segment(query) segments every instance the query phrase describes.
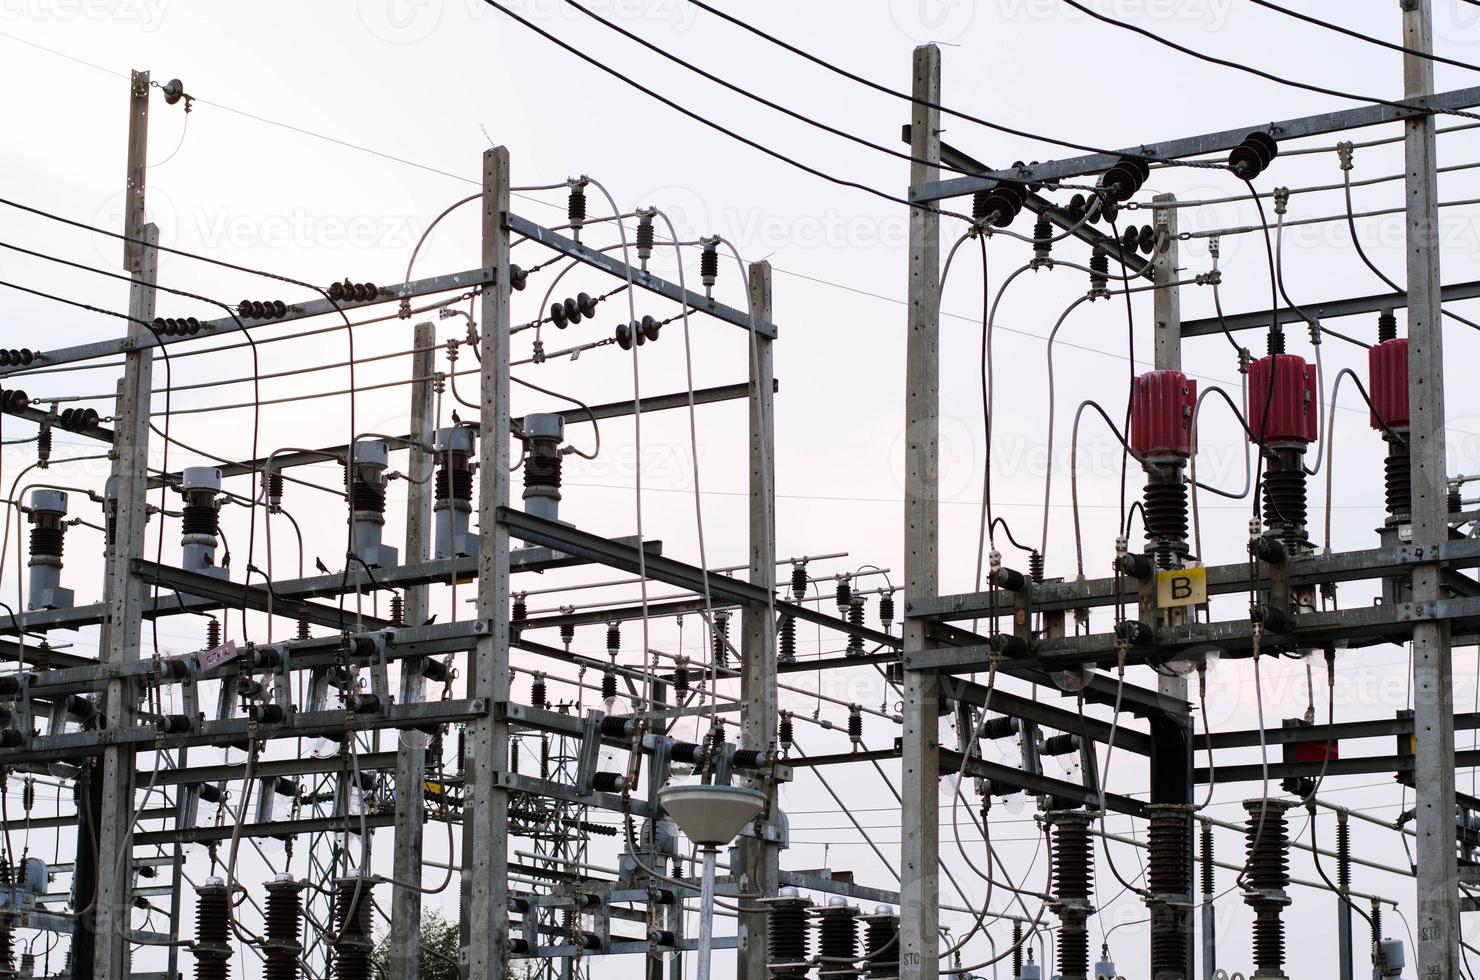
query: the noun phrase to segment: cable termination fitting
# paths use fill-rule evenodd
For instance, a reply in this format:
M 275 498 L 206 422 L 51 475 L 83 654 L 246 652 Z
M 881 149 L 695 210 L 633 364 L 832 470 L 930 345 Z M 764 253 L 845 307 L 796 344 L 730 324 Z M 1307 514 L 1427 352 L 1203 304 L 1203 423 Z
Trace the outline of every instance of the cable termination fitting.
M 1351 842 L 1349 821 L 1346 811 L 1339 811 L 1336 833 L 1337 839 L 1337 880 L 1338 891 L 1345 896 L 1350 893 L 1351 863 L 1350 846 Z
M 196 940 L 190 949 L 196 958 L 196 980 L 228 980 L 233 952 L 229 944 L 230 924 L 229 895 L 223 879 L 214 876 L 207 879 L 197 890 L 197 919 Z
M 865 599 L 861 594 L 855 593 L 850 598 L 847 613 L 847 620 L 850 627 L 861 629 L 865 626 Z M 861 657 L 865 654 L 863 637 L 858 631 L 854 630 L 849 632 L 846 647 L 845 655 L 849 657 Z
M 700 259 L 700 267 L 701 279 L 706 291 L 706 296 L 710 295 L 713 287 L 717 281 L 719 266 L 719 260 L 717 248 L 718 238 L 709 238 L 702 241 L 703 247 Z
M 781 613 L 778 631 L 778 645 L 777 662 L 783 664 L 795 663 L 796 658 L 796 649 L 797 627 L 794 617 Z
M 1184 473 L 1195 444 L 1192 422 L 1197 402 L 1197 383 L 1179 371 L 1157 370 L 1138 375 L 1132 382 L 1129 441 L 1133 452 L 1141 460 L 1147 479 L 1144 495 L 1144 524 L 1147 550 L 1161 570 L 1181 567 L 1190 553 L 1187 485 Z
M 793 601 L 800 602 L 806 597 L 809 585 L 807 573 L 807 562 L 803 560 L 792 564 L 790 587 L 791 586 Z
M 1255 912 L 1254 945 L 1255 977 L 1283 978 L 1285 947 L 1282 911 L 1291 901 L 1287 891 L 1289 883 L 1289 840 L 1285 813 L 1293 804 L 1289 801 L 1270 799 L 1251 799 L 1243 803 L 1248 815 L 1245 828 L 1247 852 L 1246 888 L 1243 894 L 1245 901 Z
M 638 221 L 636 232 L 636 253 L 641 267 L 645 272 L 653 249 L 655 237 L 654 232 L 654 219 L 657 209 L 651 208 L 639 209 L 637 213 Z
M 836 588 L 835 593 L 836 603 L 840 614 L 846 615 L 852 596 L 851 581 L 849 576 L 841 574 L 836 577 Z
M 881 594 L 879 599 L 878 612 L 881 627 L 887 632 L 891 629 L 895 619 L 896 610 L 893 590 Z M 1040 573 L 1041 571 L 1041 558 L 1040 560 Z
M 347 877 L 335 881 L 334 912 L 337 933 L 333 946 L 333 964 L 335 980 L 369 980 L 371 973 L 371 955 L 373 947 L 371 915 L 372 905 L 371 897 L 372 883 L 368 877 Z
M 1040 216 L 1034 225 L 1033 234 L 1034 264 L 1045 264 L 1050 261 L 1053 242 L 1053 226 L 1047 218 Z
M 712 654 L 714 664 L 721 668 L 727 667 L 729 654 L 728 643 L 730 620 L 730 613 L 726 610 L 719 610 L 714 613 L 712 641 Z
M 584 177 L 569 182 L 568 210 L 568 220 L 576 240 L 579 241 L 580 231 L 587 221 L 587 210 L 586 187 L 588 182 Z
M 1378 343 L 1368 350 L 1368 388 L 1371 403 L 1370 422 L 1372 429 L 1381 431 L 1387 450 L 1384 466 L 1385 477 L 1386 527 L 1394 528 L 1411 522 L 1413 509 L 1411 481 L 1412 463 L 1408 437 L 1411 427 L 1408 376 L 1409 341 L 1398 337 L 1396 318 L 1391 310 L 1383 310 L 1378 319 Z
M 812 910 L 818 919 L 820 968 L 818 974 L 819 980 L 849 980 L 858 976 L 856 965 L 858 958 L 858 909 L 847 904 L 843 896 L 832 897 L 827 906 Z
M 810 950 L 808 912 L 809 902 L 800 897 L 796 888 L 788 886 L 782 888 L 779 897 L 770 903 L 768 938 L 769 975 L 772 980 L 804 980 L 810 968 L 808 958 Z
M 1201 861 L 1200 870 L 1202 891 L 1203 897 L 1209 897 L 1215 894 L 1215 854 L 1214 841 L 1211 824 L 1203 823 L 1201 827 Z
M 1046 818 L 1052 830 L 1054 899 L 1049 905 L 1061 921 L 1058 949 L 1058 972 L 1063 980 L 1088 980 L 1089 958 L 1089 939 L 1085 921 L 1093 912 L 1093 854 L 1090 836 L 1091 815 L 1086 810 L 1059 810 L 1048 813 Z
M 899 977 L 899 917 L 887 906 L 879 906 L 874 915 L 862 917 L 865 924 L 865 952 L 867 959 L 865 973 L 867 977 L 882 980 Z
M 298 980 L 300 974 L 299 961 L 303 948 L 301 942 L 302 915 L 301 896 L 303 885 L 295 881 L 287 874 L 280 874 L 266 885 L 266 930 L 262 945 L 265 953 L 264 980 Z
M 1109 259 L 1108 254 L 1102 246 L 1096 245 L 1092 252 L 1090 260 L 1090 291 L 1092 295 L 1099 297 L 1108 296 Z
M 1183 980 L 1190 938 L 1187 927 L 1192 902 L 1191 831 L 1191 806 L 1179 804 L 1149 804 L 1149 860 L 1147 876 L 1149 894 L 1145 899 L 1150 915 L 1151 937 L 1151 980 Z

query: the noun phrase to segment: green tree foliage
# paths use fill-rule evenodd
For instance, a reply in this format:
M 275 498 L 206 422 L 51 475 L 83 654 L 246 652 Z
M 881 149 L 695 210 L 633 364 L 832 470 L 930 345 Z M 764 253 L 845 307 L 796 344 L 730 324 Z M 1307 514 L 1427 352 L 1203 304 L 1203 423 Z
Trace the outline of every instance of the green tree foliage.
M 457 923 L 449 921 L 437 910 L 425 910 L 421 924 L 421 943 L 422 951 L 418 972 L 419 980 L 458 980 L 459 928 Z M 378 980 L 389 978 L 391 943 L 389 932 L 376 945 L 372 955 L 373 976 Z M 528 964 L 518 968 L 511 966 L 505 973 L 506 980 L 528 980 L 536 975 L 536 970 Z
M 421 941 L 422 951 L 418 973 L 420 980 L 458 980 L 459 929 L 457 922 L 450 922 L 436 910 L 424 911 L 421 923 Z M 388 978 L 391 955 L 390 936 L 388 931 L 374 949 L 372 956 L 373 975 L 379 980 Z

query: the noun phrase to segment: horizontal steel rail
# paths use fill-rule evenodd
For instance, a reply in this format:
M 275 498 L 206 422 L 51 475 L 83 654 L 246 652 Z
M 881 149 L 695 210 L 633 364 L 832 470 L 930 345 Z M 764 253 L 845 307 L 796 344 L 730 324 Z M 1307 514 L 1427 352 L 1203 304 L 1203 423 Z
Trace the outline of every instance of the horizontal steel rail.
M 1471 87 L 1409 100 L 1410 107 L 1372 105 L 1272 122 L 1267 121 L 1208 134 L 1134 146 L 1110 153 L 1096 153 L 972 176 L 962 176 L 929 183 L 911 189 L 911 201 L 924 203 L 962 196 L 992 187 L 997 181 L 1010 180 L 1026 183 L 1049 182 L 1100 173 L 1114 165 L 1122 156 L 1138 156 L 1153 160 L 1170 161 L 1229 151 L 1240 144 L 1250 132 L 1264 132 L 1280 141 L 1325 135 L 1409 119 L 1435 110 L 1468 109 L 1480 105 L 1480 87 Z

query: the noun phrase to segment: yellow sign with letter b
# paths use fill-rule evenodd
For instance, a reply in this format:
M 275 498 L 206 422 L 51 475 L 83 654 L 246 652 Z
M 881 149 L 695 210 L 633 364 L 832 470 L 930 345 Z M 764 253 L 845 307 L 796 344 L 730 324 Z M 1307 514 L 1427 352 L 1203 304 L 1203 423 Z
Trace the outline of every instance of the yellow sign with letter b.
M 1159 608 L 1169 608 L 1200 605 L 1206 603 L 1208 598 L 1206 576 L 1206 568 L 1198 567 L 1159 571 L 1156 576 L 1157 604 Z

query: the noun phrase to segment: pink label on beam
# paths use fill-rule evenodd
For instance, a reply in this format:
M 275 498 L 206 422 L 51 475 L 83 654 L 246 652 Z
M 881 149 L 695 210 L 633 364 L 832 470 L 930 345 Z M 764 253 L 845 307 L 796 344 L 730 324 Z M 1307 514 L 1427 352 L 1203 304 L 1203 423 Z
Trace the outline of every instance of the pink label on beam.
M 198 655 L 199 672 L 205 674 L 235 659 L 238 654 L 238 648 L 235 640 L 229 640 L 225 643 L 207 650 Z

